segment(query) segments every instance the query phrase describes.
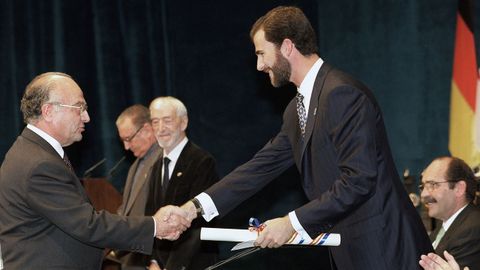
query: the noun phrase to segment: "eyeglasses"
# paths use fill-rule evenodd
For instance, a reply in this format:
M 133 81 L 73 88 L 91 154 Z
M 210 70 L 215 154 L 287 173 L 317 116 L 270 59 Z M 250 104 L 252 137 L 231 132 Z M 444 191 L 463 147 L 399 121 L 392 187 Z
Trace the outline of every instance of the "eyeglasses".
M 438 188 L 442 183 L 457 182 L 457 181 L 450 180 L 444 181 L 436 181 L 430 180 L 432 181 L 427 181 L 419 185 L 418 187 L 420 191 L 424 191 L 422 190 L 425 189 L 429 192 L 430 192 Z
M 135 138 L 135 137 L 144 126 L 143 124 L 140 128 L 138 128 L 134 134 L 130 136 L 125 138 L 121 138 L 121 140 L 125 142 L 129 142 Z
M 56 102 L 55 102 L 50 103 L 50 104 L 62 107 L 78 109 L 82 113 L 88 110 L 88 105 L 85 103 L 80 103 L 77 105 L 69 105 Z

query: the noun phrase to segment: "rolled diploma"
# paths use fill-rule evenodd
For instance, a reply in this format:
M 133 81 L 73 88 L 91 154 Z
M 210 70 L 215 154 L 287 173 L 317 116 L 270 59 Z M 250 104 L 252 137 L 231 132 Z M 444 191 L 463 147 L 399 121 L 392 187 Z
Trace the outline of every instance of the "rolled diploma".
M 202 227 L 200 237 L 201 240 L 218 241 L 239 242 L 243 242 L 247 241 L 256 240 L 258 233 L 255 231 L 250 231 L 247 229 L 232 229 L 214 228 L 210 228 Z
M 232 229 L 214 228 L 210 228 L 202 227 L 200 236 L 201 240 L 217 241 L 240 242 L 253 241 L 257 239 L 258 233 L 255 231 L 250 231 L 247 229 Z M 285 244 L 296 245 L 308 245 L 331 246 L 339 246 L 341 242 L 341 238 L 340 234 L 334 233 L 322 233 L 316 238 L 311 241 L 306 241 L 302 239 L 296 232 L 292 238 Z

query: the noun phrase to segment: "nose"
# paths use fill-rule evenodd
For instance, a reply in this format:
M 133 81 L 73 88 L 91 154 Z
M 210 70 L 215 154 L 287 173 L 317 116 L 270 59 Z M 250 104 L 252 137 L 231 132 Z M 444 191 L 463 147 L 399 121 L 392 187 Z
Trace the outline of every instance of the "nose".
M 257 56 L 257 70 L 259 71 L 263 71 L 265 67 L 265 65 L 263 59 L 262 60 L 260 56 Z
M 86 123 L 90 122 L 90 118 L 88 113 L 86 110 L 82 112 L 81 115 L 82 122 Z
M 125 150 L 129 150 L 130 148 L 130 143 L 125 141 L 123 141 L 124 147 Z
M 427 190 L 426 187 L 424 187 L 420 194 L 422 199 L 427 196 L 429 195 Z

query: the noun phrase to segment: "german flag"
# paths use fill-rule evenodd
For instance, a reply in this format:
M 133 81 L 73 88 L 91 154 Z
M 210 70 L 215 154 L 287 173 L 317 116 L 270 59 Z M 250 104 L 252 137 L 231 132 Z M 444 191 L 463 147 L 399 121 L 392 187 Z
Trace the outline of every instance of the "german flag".
M 479 77 L 475 51 L 475 46 L 473 30 L 473 12 L 474 8 L 472 0 L 459 0 L 459 4 L 457 14 L 457 19 L 454 54 L 452 84 L 451 93 L 450 116 L 449 139 L 449 150 L 452 155 L 464 159 L 471 166 L 480 165 L 480 90 L 477 86 Z

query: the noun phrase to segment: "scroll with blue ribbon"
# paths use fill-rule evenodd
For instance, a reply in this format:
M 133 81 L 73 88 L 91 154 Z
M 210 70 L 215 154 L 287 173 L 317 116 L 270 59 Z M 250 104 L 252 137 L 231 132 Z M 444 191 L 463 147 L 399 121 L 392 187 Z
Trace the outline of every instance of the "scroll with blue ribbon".
M 262 231 L 265 226 L 264 224 L 259 222 L 257 218 L 250 218 L 249 222 L 250 228 L 248 229 L 235 229 L 213 228 L 202 228 L 200 236 L 201 240 L 217 241 L 240 242 L 240 243 L 233 247 L 231 251 L 236 250 L 253 247 L 258 234 Z M 294 233 L 290 239 L 286 243 L 286 245 L 320 246 L 339 246 L 341 242 L 341 238 L 340 234 L 334 233 L 322 233 L 314 239 L 306 239 L 297 233 Z

